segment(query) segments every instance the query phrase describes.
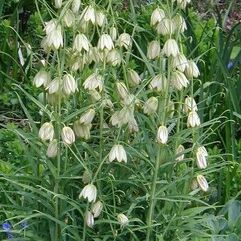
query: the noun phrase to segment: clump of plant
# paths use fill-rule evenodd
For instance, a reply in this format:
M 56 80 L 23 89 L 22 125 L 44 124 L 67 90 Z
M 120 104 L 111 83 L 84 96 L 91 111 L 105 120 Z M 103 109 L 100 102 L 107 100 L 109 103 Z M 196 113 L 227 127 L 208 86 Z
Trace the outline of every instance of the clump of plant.
M 29 206 L 36 202 L 36 206 L 26 212 L 25 219 L 32 223 L 39 240 L 107 240 L 111 239 L 122 240 L 159 240 L 187 238 L 201 236 L 205 236 L 196 224 L 201 223 L 201 211 L 195 216 L 189 215 L 196 206 L 205 205 L 200 210 L 209 209 L 201 198 L 207 198 L 209 187 L 205 174 L 215 169 L 207 170 L 208 154 L 204 143 L 207 133 L 202 134 L 202 128 L 212 123 L 201 124 L 193 90 L 193 85 L 200 75 L 196 60 L 185 57 L 185 40 L 184 33 L 187 27 L 182 12 L 190 1 L 186 0 L 166 1 L 157 5 L 150 17 L 150 24 L 156 34 L 154 39 L 147 44 L 147 49 L 141 49 L 134 37 L 136 27 L 131 28 L 131 32 L 122 31 L 118 26 L 118 10 L 113 2 L 103 3 L 82 3 L 78 0 L 54 0 L 54 10 L 49 8 L 50 19 L 43 23 L 45 34 L 40 45 L 44 52 L 40 60 L 42 65 L 33 79 L 33 83 L 40 91 L 38 100 L 25 93 L 40 109 L 40 126 L 38 136 L 35 140 L 42 154 L 36 159 L 37 171 L 32 183 L 13 183 L 32 195 L 24 194 L 24 205 Z M 133 48 L 138 49 L 141 58 L 133 54 Z M 138 68 L 144 64 L 144 70 Z

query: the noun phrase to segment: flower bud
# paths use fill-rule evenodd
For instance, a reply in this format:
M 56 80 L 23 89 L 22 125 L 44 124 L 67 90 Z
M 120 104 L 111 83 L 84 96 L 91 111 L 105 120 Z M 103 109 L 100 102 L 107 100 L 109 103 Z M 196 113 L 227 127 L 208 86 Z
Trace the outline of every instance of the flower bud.
M 65 14 L 64 17 L 64 22 L 67 27 L 69 27 L 73 26 L 75 19 L 75 17 L 73 13 L 70 9 L 68 9 Z
M 168 57 L 172 56 L 175 57 L 179 54 L 179 50 L 177 42 L 173 39 L 169 39 L 165 42 L 162 52 L 163 50 L 163 54 L 164 54 Z
M 131 37 L 128 33 L 122 33 L 119 37 L 118 41 L 120 46 L 125 48 L 127 49 L 131 46 L 132 42 Z
M 184 153 L 182 153 L 186 150 L 185 149 L 183 145 L 179 145 L 176 151 L 176 157 L 177 155 L 176 160 L 177 161 L 182 161 L 184 158 Z
M 88 211 L 87 211 L 85 215 L 85 221 L 87 226 L 91 228 L 93 228 L 94 224 L 94 217 L 92 213 Z
M 148 115 L 152 115 L 152 114 L 156 113 L 158 106 L 158 99 L 155 97 L 150 97 L 145 103 L 143 107 L 143 109 L 144 113 Z
M 55 139 L 51 141 L 48 146 L 46 155 L 50 158 L 55 158 L 57 156 L 58 148 L 58 144 L 56 139 Z
M 127 156 L 125 150 L 123 146 L 119 144 L 115 145 L 114 145 L 111 150 L 109 154 L 109 162 L 114 162 L 112 161 L 117 160 L 118 162 L 122 162 L 122 161 L 126 163 L 127 163 Z
M 151 42 L 148 45 L 147 54 L 147 58 L 150 59 L 155 59 L 159 57 L 160 55 L 160 43 L 157 41 L 155 40 Z
M 198 175 L 197 177 L 197 181 L 200 188 L 205 192 L 207 192 L 209 188 L 208 182 L 207 182 L 206 178 L 202 175 Z
M 83 51 L 81 50 L 83 49 L 88 52 L 90 48 L 90 44 L 88 38 L 83 34 L 77 34 L 74 40 L 73 47 L 74 52 L 75 50 L 79 52 Z
M 73 13 L 76 13 L 74 14 L 78 13 L 79 9 L 80 9 L 81 1 L 82 0 L 73 0 L 71 7 Z
M 189 113 L 187 121 L 187 126 L 190 127 L 195 127 L 200 126 L 201 122 L 200 123 L 200 119 L 196 111 L 193 111 L 189 112 Z
M 39 138 L 44 141 L 51 140 L 49 141 L 53 140 L 54 134 L 54 128 L 52 124 L 53 123 L 47 122 L 45 122 L 41 127 L 39 131 Z
M 159 74 L 154 77 L 152 79 L 149 85 L 149 88 L 154 90 L 155 88 L 158 91 L 165 91 L 165 90 L 167 86 L 167 79 L 164 74 Z
M 91 182 L 91 176 L 92 176 L 91 172 L 90 172 L 87 170 L 85 170 L 82 176 L 82 182 L 85 184 L 87 184 Z
M 87 124 L 91 124 L 91 123 L 94 118 L 95 114 L 95 110 L 93 109 L 89 109 L 88 111 L 83 114 L 80 118 L 79 122 L 82 124 L 89 125 Z
M 157 139 L 158 143 L 165 144 L 167 143 L 168 139 L 168 130 L 166 126 L 160 126 L 158 129 L 157 135 Z
M 64 74 L 63 81 L 63 92 L 67 95 L 74 94 L 77 89 L 77 84 L 75 80 L 72 75 L 68 74 L 66 74 L 65 76 Z
M 55 0 L 55 6 L 57 9 L 61 8 L 62 4 L 62 0 Z
M 140 77 L 137 72 L 132 69 L 128 69 L 127 74 L 127 78 L 131 86 L 135 86 L 140 84 L 141 80 Z
M 193 60 L 188 61 L 188 64 L 187 64 L 185 72 L 188 78 L 197 78 L 200 74 L 199 70 L 196 64 Z
M 125 227 L 124 226 L 128 225 L 129 221 L 127 217 L 127 216 L 122 213 L 121 213 L 117 215 L 117 219 L 119 223 L 121 226 L 121 227 Z
M 62 139 L 65 144 L 70 145 L 74 143 L 75 141 L 75 136 L 73 130 L 69 127 L 63 127 L 61 134 Z
M 196 155 L 197 161 L 197 165 L 199 169 L 205 169 L 207 166 L 207 162 L 206 157 L 207 159 L 208 155 L 206 148 L 204 146 L 200 146 L 197 150 Z
M 100 50 L 104 50 L 105 49 L 110 50 L 114 48 L 114 45 L 112 40 L 110 36 L 111 35 L 106 34 L 102 34 L 99 39 L 97 46 Z
M 152 12 L 150 25 L 153 26 L 161 22 L 165 16 L 165 12 L 161 9 L 159 8 L 157 8 Z
M 100 215 L 103 208 L 103 203 L 100 201 L 98 201 L 92 205 L 91 210 L 92 213 L 95 219 L 96 218 L 100 216 L 98 215 Z
M 88 200 L 88 202 L 95 202 L 96 200 L 97 194 L 97 190 L 95 186 L 96 185 L 91 184 L 87 184 L 82 190 L 79 196 L 79 200 L 82 197 Z
M 186 77 L 182 72 L 178 71 L 174 71 L 171 76 L 171 82 L 172 86 L 178 90 L 182 90 L 184 88 L 188 86 L 189 82 Z

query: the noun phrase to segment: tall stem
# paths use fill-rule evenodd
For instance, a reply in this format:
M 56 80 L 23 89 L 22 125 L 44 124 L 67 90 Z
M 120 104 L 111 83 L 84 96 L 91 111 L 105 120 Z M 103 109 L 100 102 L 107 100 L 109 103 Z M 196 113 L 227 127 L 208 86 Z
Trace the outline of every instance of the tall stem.
M 156 200 L 155 196 L 156 190 L 156 186 L 158 174 L 159 169 L 160 165 L 160 161 L 161 151 L 162 148 L 160 146 L 159 148 L 155 162 L 155 167 L 153 175 L 152 185 L 151 188 L 150 201 L 150 205 L 147 217 L 147 230 L 146 241 L 150 241 L 150 237 L 152 232 L 152 222 L 153 214 L 155 206 Z

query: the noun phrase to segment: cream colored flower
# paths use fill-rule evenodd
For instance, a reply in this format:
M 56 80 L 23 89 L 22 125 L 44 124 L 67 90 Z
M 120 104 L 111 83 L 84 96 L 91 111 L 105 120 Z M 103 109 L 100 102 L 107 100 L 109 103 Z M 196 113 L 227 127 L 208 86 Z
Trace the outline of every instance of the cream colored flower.
M 197 165 L 199 169 L 205 169 L 207 166 L 207 160 L 208 154 L 206 148 L 204 146 L 200 146 L 197 150 L 196 155 L 197 161 Z
M 186 29 L 187 31 L 187 26 L 185 21 L 183 17 L 180 15 L 178 14 L 174 17 L 173 21 L 175 25 L 175 29 L 179 31 L 181 33 L 183 33 Z
M 165 42 L 162 52 L 163 50 L 163 54 L 164 54 L 168 57 L 172 56 L 175 57 L 179 54 L 179 50 L 178 45 L 175 39 L 169 39 Z
M 83 197 L 84 198 L 88 200 L 88 202 L 94 202 L 96 201 L 97 193 L 97 189 L 95 185 L 91 184 L 87 184 L 83 189 L 80 194 L 79 197 L 79 199 Z
M 160 8 L 156 8 L 152 13 L 151 18 L 150 25 L 153 26 L 161 22 L 165 16 L 165 12 L 161 9 Z
M 156 29 L 157 33 L 160 34 L 164 36 L 169 35 L 169 36 L 173 34 L 175 30 L 175 26 L 172 19 L 166 18 L 165 18 L 157 24 Z
M 74 40 L 73 46 L 73 50 L 76 51 L 81 52 L 82 50 L 83 49 L 88 52 L 90 49 L 90 44 L 88 38 L 83 34 L 77 34 Z
M 98 215 L 100 215 L 103 208 L 103 203 L 100 201 L 98 201 L 94 203 L 91 208 L 91 211 L 95 219 L 96 218 L 100 216 Z
M 160 126 L 158 129 L 157 135 L 157 139 L 158 143 L 165 144 L 167 143 L 168 139 L 168 130 L 166 126 Z
M 77 121 L 74 122 L 73 129 L 75 133 L 76 136 L 82 138 L 86 139 L 86 140 L 90 138 L 90 132 L 92 125 L 93 124 L 88 124 L 80 123 L 78 119 Z
M 70 145 L 74 143 L 75 141 L 75 135 L 73 130 L 69 127 L 63 127 L 61 134 L 62 139 L 65 144 Z
M 52 124 L 53 123 L 47 122 L 45 122 L 41 127 L 39 131 L 39 135 L 38 133 L 40 139 L 44 141 L 51 140 L 49 141 L 53 140 L 54 134 L 54 128 Z
M 84 82 L 83 85 L 85 89 L 92 90 L 99 90 L 101 92 L 102 90 L 104 81 L 102 76 L 96 73 L 94 73 L 88 77 Z
M 180 53 L 175 57 L 173 59 L 173 67 L 178 69 L 179 71 L 184 72 L 188 64 L 188 62 L 184 54 Z
M 129 224 L 129 220 L 126 215 L 125 215 L 122 213 L 121 213 L 117 215 L 117 219 L 119 223 L 121 226 L 122 227 L 123 227 Z
M 178 90 L 182 90 L 184 88 L 188 86 L 189 82 L 186 77 L 182 72 L 178 71 L 174 71 L 171 76 L 171 83 L 174 88 Z
M 72 75 L 68 74 L 65 74 L 63 78 L 63 92 L 67 95 L 74 94 L 76 92 L 77 88 L 77 84 L 75 80 Z
M 118 50 L 114 49 L 112 49 L 112 50 L 108 52 L 107 57 L 107 63 L 111 64 L 113 66 L 117 66 L 121 64 L 122 59 L 120 54 Z
M 183 109 L 185 113 L 187 113 L 191 111 L 198 111 L 197 105 L 194 98 L 193 97 L 189 97 L 189 96 L 185 98 L 184 106 Z
M 80 8 L 81 2 L 81 0 L 73 0 L 71 7 L 73 13 L 77 14 Z
M 110 35 L 113 41 L 115 41 L 117 38 L 117 30 L 113 25 L 110 29 Z
M 128 69 L 127 72 L 127 76 L 128 82 L 129 82 L 131 86 L 135 86 L 140 84 L 141 80 L 140 76 L 138 74 L 135 70 L 131 69 Z
M 182 161 L 184 158 L 184 153 L 182 153 L 186 150 L 185 149 L 183 145 L 179 145 L 176 151 L 176 157 L 177 155 L 176 160 L 178 161 Z
M 186 68 L 185 72 L 188 78 L 197 78 L 200 74 L 199 70 L 196 64 L 193 60 L 189 60 L 187 65 Z
M 131 46 L 132 42 L 131 37 L 128 33 L 122 33 L 119 37 L 118 41 L 120 46 L 125 48 L 127 49 Z
M 55 6 L 57 9 L 61 8 L 62 4 L 62 0 L 55 0 Z
M 94 218 L 93 214 L 89 211 L 87 211 L 85 215 L 85 221 L 87 226 L 91 228 L 93 228 L 94 224 Z
M 197 113 L 198 112 L 193 111 L 189 112 L 189 113 L 187 121 L 187 126 L 190 127 L 195 127 L 200 126 L 201 122 L 200 123 L 200 119 Z
M 104 50 L 106 49 L 110 51 L 111 50 L 114 48 L 114 45 L 110 35 L 106 34 L 102 34 L 99 39 L 97 46 L 100 50 Z
M 95 111 L 94 109 L 90 109 L 84 113 L 80 118 L 79 122 L 81 123 L 79 124 L 84 124 L 86 125 L 91 124 L 91 123 L 95 116 Z
M 51 141 L 48 146 L 46 155 L 50 158 L 55 158 L 57 156 L 58 148 L 58 144 L 56 139 L 55 139 Z
M 50 75 L 47 71 L 43 70 L 40 70 L 36 75 L 34 78 L 33 82 L 36 87 L 39 87 L 43 85 L 45 88 L 48 85 L 51 79 Z
M 144 113 L 148 115 L 152 115 L 152 114 L 156 113 L 158 106 L 158 99 L 155 97 L 150 97 L 145 103 L 143 107 L 143 109 Z
M 167 79 L 164 74 L 159 74 L 154 77 L 152 79 L 149 85 L 149 88 L 154 90 L 156 89 L 158 91 L 165 91 L 165 90 L 167 86 Z
M 61 78 L 57 77 L 51 81 L 47 86 L 46 89 L 47 89 L 49 94 L 53 94 L 59 92 L 61 89 L 62 82 L 63 82 Z
M 69 27 L 73 26 L 75 19 L 74 13 L 69 9 L 68 9 L 65 14 L 64 17 L 64 22 L 67 27 Z
M 83 11 L 84 15 L 83 14 L 83 19 L 85 22 L 89 22 L 89 21 L 93 24 L 95 24 L 96 21 L 95 10 L 91 5 L 87 6 Z
M 200 188 L 205 192 L 207 192 L 209 188 L 208 182 L 207 182 L 206 178 L 202 175 L 198 175 L 197 177 L 197 181 Z
M 160 45 L 159 41 L 153 40 L 155 41 L 150 42 L 148 45 L 147 54 L 147 58 L 150 59 L 155 59 L 159 57 L 160 55 L 160 50 L 161 52 Z
M 106 17 L 104 13 L 100 11 L 99 10 L 96 14 L 96 22 L 99 27 L 102 27 L 106 22 Z
M 123 99 L 121 100 L 126 100 L 128 98 L 129 94 L 129 92 L 126 86 L 123 82 L 117 82 L 116 87 L 117 85 L 117 89 L 119 96 Z
M 123 162 L 127 163 L 127 157 L 126 152 L 123 146 L 119 144 L 117 144 L 113 146 L 109 154 L 109 162 L 114 162 L 112 161 L 117 160 L 119 162 Z

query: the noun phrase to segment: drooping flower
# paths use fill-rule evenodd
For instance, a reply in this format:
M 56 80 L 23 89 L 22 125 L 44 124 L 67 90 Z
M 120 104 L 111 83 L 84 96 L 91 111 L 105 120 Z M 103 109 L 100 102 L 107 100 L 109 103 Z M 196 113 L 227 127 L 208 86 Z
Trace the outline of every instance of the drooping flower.
M 94 218 L 93 214 L 89 211 L 87 211 L 85 217 L 85 221 L 87 226 L 91 228 L 93 228 L 94 224 Z
M 83 189 L 80 194 L 79 197 L 80 198 L 82 197 L 88 200 L 88 202 L 94 202 L 96 201 L 97 193 L 97 189 L 95 185 L 93 184 L 87 184 Z
M 76 81 L 73 76 L 69 74 L 65 74 L 63 78 L 63 92 L 67 95 L 73 94 L 75 93 L 77 89 L 77 85 Z
M 161 22 L 165 16 L 165 12 L 161 9 L 160 8 L 156 8 L 152 13 L 151 18 L 150 25 L 153 26 Z
M 127 74 L 127 78 L 131 86 L 135 86 L 139 84 L 140 84 L 141 80 L 140 76 L 138 74 L 135 70 L 132 69 L 128 69 Z
M 103 203 L 100 201 L 98 201 L 94 203 L 91 208 L 91 211 L 95 219 L 96 218 L 100 216 L 98 215 L 100 215 L 103 208 Z
M 97 46 L 100 50 L 104 50 L 106 49 L 110 51 L 111 50 L 114 48 L 114 45 L 110 35 L 106 34 L 102 34 L 99 39 Z
M 185 149 L 183 145 L 179 145 L 176 151 L 176 157 L 177 155 L 176 160 L 178 161 L 182 161 L 184 158 L 184 153 L 182 153 L 186 150 Z
M 58 143 L 56 139 L 55 139 L 51 141 L 48 146 L 46 155 L 50 158 L 53 158 L 57 156 L 58 148 Z
M 126 163 L 127 163 L 127 157 L 126 152 L 123 146 L 119 144 L 117 144 L 113 146 L 109 154 L 109 162 L 114 162 L 112 161 L 117 160 L 118 162 L 122 162 L 122 161 Z
M 196 111 L 193 111 L 189 112 L 189 113 L 187 121 L 187 126 L 190 127 L 195 127 L 200 126 L 201 122 L 197 112 Z
M 127 49 L 131 46 L 132 42 L 131 37 L 128 33 L 122 33 L 119 37 L 118 41 L 120 46 L 125 48 Z
M 202 175 L 198 175 L 197 178 L 197 182 L 200 188 L 205 192 L 207 192 L 209 188 L 208 182 L 207 182 L 206 178 Z
M 90 109 L 84 113 L 80 118 L 79 121 L 81 124 L 85 124 L 86 125 L 91 124 L 91 123 L 95 116 L 95 111 L 94 109 Z
M 155 97 L 150 97 L 145 103 L 143 107 L 143 110 L 145 114 L 150 115 L 154 114 L 157 110 L 158 106 L 158 99 Z
M 82 51 L 83 48 L 87 53 L 90 49 L 90 43 L 88 39 L 85 34 L 77 34 L 74 40 L 73 45 L 73 50 L 80 52 Z
M 129 221 L 128 217 L 122 213 L 121 213 L 117 215 L 117 219 L 119 223 L 121 226 L 122 227 L 126 226 L 127 224 L 128 226 Z
M 204 146 L 200 146 L 200 148 L 199 146 L 196 153 L 197 165 L 199 169 L 205 169 L 207 166 L 207 160 L 208 154 L 206 148 Z
M 75 135 L 73 130 L 69 127 L 65 127 L 67 126 L 63 127 L 61 134 L 62 139 L 65 144 L 70 145 L 74 143 L 75 141 Z
M 163 47 L 163 51 L 162 49 L 163 54 L 164 54 L 168 57 L 172 56 L 175 57 L 179 54 L 179 48 L 177 43 L 175 39 L 168 39 L 165 43 Z
M 44 141 L 51 140 L 53 139 L 54 135 L 54 128 L 52 124 L 53 123 L 47 122 L 45 122 L 41 127 L 39 131 L 39 135 L 38 133 L 40 139 Z
M 151 41 L 148 45 L 147 54 L 147 58 L 150 59 L 155 59 L 159 57 L 160 55 L 160 51 L 161 51 L 160 47 L 160 43 L 158 41 L 154 40 L 155 41 Z
M 43 85 L 45 88 L 48 85 L 51 79 L 50 75 L 47 71 L 43 70 L 40 70 L 36 75 L 34 78 L 33 82 L 36 87 L 39 87 Z
M 157 139 L 158 143 L 165 144 L 167 143 L 168 139 L 168 130 L 166 126 L 161 126 L 158 128 L 157 135 Z

